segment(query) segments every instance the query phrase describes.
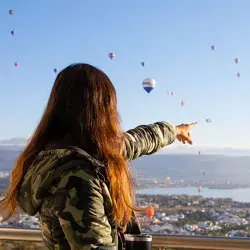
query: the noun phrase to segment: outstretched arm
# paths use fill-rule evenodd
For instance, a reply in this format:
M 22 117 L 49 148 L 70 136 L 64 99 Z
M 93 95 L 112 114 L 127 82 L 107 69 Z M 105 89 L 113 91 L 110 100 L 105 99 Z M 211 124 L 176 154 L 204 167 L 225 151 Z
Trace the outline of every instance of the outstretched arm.
M 147 155 L 152 154 L 158 151 L 164 147 L 174 142 L 177 135 L 176 130 L 174 126 L 167 122 L 158 122 L 151 125 L 142 125 L 135 128 L 136 129 L 128 130 L 125 134 L 125 149 L 124 154 L 127 161 L 135 160 L 134 159 L 143 155 Z

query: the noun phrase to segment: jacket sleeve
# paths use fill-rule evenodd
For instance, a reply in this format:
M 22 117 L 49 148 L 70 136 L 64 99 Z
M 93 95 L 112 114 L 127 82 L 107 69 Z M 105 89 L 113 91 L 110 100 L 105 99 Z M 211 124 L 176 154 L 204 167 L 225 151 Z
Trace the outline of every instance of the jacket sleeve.
M 104 203 L 100 181 L 96 178 L 79 167 L 74 170 L 71 170 L 62 177 L 57 187 L 57 191 L 55 193 L 55 197 L 53 205 L 53 212 L 59 220 L 61 227 L 70 246 L 73 250 L 80 249 L 89 250 L 100 244 L 107 245 L 112 245 L 111 227 L 105 214 L 103 202 Z
M 149 155 L 154 153 L 166 146 L 172 143 L 176 138 L 176 131 L 174 126 L 167 122 L 158 122 L 151 125 L 142 125 L 135 128 L 136 129 L 128 130 L 125 134 L 125 150 L 124 155 L 127 161 L 135 160 L 134 159 L 143 155 Z

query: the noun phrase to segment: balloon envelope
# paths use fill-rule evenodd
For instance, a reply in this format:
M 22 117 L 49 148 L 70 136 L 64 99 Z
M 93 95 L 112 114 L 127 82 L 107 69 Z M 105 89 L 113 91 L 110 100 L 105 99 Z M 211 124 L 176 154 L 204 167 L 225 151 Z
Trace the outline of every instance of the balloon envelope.
M 15 36 L 13 35 L 15 35 L 15 31 L 11 31 L 11 35 Z
M 143 62 L 140 64 L 144 67 L 145 66 L 145 62 Z
M 14 10 L 10 9 L 12 10 L 9 10 L 9 14 L 12 15 L 14 14 Z
M 57 69 L 55 67 L 54 72 L 57 73 Z
M 115 58 L 115 53 L 109 53 L 109 57 L 111 60 Z
M 150 219 L 153 217 L 154 213 L 154 208 L 151 206 L 147 206 L 146 211 L 146 216 Z
M 19 65 L 18 62 L 15 62 L 14 65 L 16 67 Z
M 240 60 L 238 59 L 240 58 L 235 58 L 235 63 L 238 64 Z
M 149 93 L 155 88 L 156 82 L 154 79 L 150 78 L 146 78 L 145 80 L 144 78 L 142 85 L 144 89 L 147 93 Z

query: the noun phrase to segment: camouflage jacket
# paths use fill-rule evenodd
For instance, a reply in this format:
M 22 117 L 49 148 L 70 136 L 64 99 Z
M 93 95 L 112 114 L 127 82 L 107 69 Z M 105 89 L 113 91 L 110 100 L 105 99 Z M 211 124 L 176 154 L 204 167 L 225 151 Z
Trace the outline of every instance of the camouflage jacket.
M 105 177 L 105 167 L 103 163 L 95 159 L 84 151 L 78 148 L 69 147 L 61 149 L 49 149 L 41 151 L 33 163 L 29 168 L 20 186 L 17 196 L 18 203 L 24 212 L 32 216 L 39 213 L 41 226 L 42 235 L 46 246 L 50 249 L 66 250 L 73 249 L 96 249 L 98 244 L 108 245 L 115 243 L 115 249 L 122 249 L 122 242 L 116 227 L 113 222 L 113 217 L 112 200 L 109 192 L 107 180 Z M 124 154 L 127 160 L 130 161 L 140 156 L 151 154 L 172 143 L 176 137 L 176 133 L 174 127 L 166 122 L 160 122 L 146 126 L 140 126 L 126 132 Z M 126 233 L 136 234 L 141 232 L 139 224 L 135 216 Z

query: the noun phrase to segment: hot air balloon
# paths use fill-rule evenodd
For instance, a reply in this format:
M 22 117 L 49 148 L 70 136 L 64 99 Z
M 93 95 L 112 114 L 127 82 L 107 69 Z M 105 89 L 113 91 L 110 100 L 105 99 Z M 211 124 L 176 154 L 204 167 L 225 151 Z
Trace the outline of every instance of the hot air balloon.
M 235 58 L 235 62 L 237 65 L 240 61 L 239 58 Z
M 204 177 L 206 174 L 204 171 L 203 173 Z
M 115 57 L 115 53 L 109 53 L 109 57 L 112 61 Z
M 174 92 L 172 91 L 168 91 L 168 95 L 169 95 L 173 96 L 174 94 Z
M 12 15 L 14 14 L 14 10 L 12 8 L 10 11 L 9 9 L 9 14 Z
M 198 187 L 198 192 L 200 193 L 202 190 L 202 186 L 200 184 Z
M 54 72 L 57 73 L 57 69 L 55 68 L 54 67 Z
M 201 151 L 197 152 L 200 154 L 198 155 L 202 155 L 202 152 Z
M 206 119 L 204 120 L 208 123 L 212 122 L 212 120 L 210 119 Z
M 155 88 L 156 82 L 154 79 L 150 78 L 146 78 L 145 80 L 144 78 L 142 85 L 146 92 L 149 93 Z
M 181 106 L 184 106 L 185 102 L 185 101 L 182 100 L 181 102 Z
M 145 65 L 145 62 L 141 62 L 141 64 L 144 68 Z
M 14 62 L 14 66 L 17 67 L 18 67 L 19 63 L 18 62 Z
M 14 36 L 15 35 L 15 31 L 13 29 L 10 33 L 12 33 L 10 34 Z
M 214 50 L 215 48 L 214 44 L 213 46 L 212 44 L 211 49 Z
M 239 79 L 240 77 L 240 73 L 238 71 L 237 76 Z
M 153 207 L 151 206 L 147 206 L 146 211 L 146 216 L 150 219 L 153 217 L 154 213 L 155 212 Z

